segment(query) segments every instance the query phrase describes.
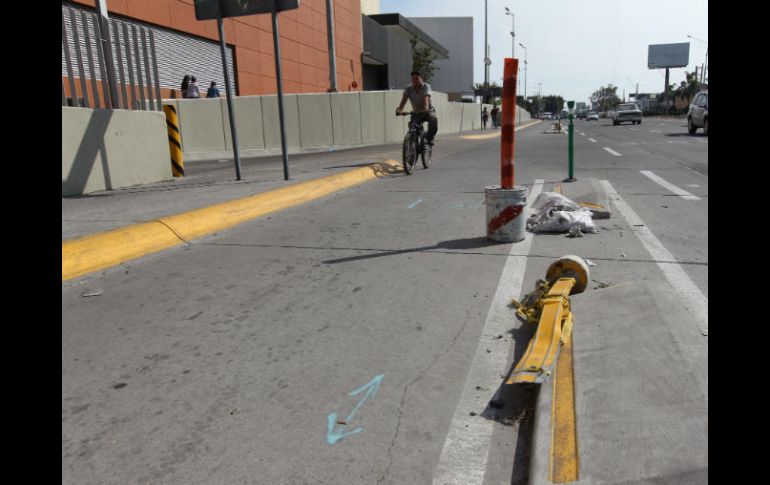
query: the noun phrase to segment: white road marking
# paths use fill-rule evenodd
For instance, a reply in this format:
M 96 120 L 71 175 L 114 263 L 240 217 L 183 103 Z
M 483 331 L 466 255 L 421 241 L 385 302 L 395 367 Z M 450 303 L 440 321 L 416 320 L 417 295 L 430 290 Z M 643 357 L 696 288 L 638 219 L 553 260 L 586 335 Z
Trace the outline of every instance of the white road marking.
M 477 390 L 476 385 L 486 389 L 496 389 L 500 384 L 500 375 L 505 373 L 509 367 L 508 356 L 510 344 L 494 337 L 508 331 L 516 318 L 508 305 L 512 297 L 520 297 L 527 260 L 534 234 L 528 232 L 524 240 L 512 245 L 482 331 L 480 339 L 448 432 L 433 480 L 434 485 L 457 485 L 482 484 L 486 469 L 494 421 L 478 416 L 470 416 L 470 412 L 481 414 L 486 407 L 490 396 Z M 518 217 L 529 216 L 529 207 L 542 190 L 544 179 L 536 179 L 528 198 L 528 208 Z
M 582 136 L 586 136 L 585 133 L 580 132 L 578 133 Z
M 686 186 L 691 187 L 695 187 L 697 188 L 701 186 L 697 184 L 689 184 Z
M 621 213 L 632 230 L 642 243 L 653 258 L 676 293 L 687 311 L 691 314 L 699 328 L 701 334 L 708 335 L 708 300 L 676 261 L 674 257 L 660 242 L 631 208 L 619 195 L 607 180 L 601 180 L 600 182 L 607 192 L 609 198 Z
M 608 151 L 610 153 L 615 156 L 622 156 L 621 154 L 617 152 L 610 148 L 606 147 L 604 147 L 604 150 Z
M 670 183 L 664 179 L 650 171 L 644 171 L 644 170 L 639 172 L 641 173 L 649 178 L 653 181 L 658 184 L 677 195 L 687 200 L 700 200 L 700 198 Z
M 596 143 L 596 140 L 592 138 L 588 138 L 589 141 Z
M 656 130 L 650 130 L 651 133 L 661 133 L 660 131 Z

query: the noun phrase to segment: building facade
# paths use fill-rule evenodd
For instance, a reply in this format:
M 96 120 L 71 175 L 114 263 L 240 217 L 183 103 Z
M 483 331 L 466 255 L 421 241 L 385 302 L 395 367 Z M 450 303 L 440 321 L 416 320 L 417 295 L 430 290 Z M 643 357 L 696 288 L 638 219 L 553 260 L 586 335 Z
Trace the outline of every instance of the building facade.
M 408 17 L 411 22 L 448 50 L 448 59 L 438 59 L 434 62 L 438 68 L 431 82 L 432 88 L 448 94 L 450 99 L 473 95 L 473 17 Z
M 447 59 L 449 54 L 447 49 L 408 19 L 397 13 L 362 16 L 363 34 L 363 64 L 364 90 L 373 90 L 403 89 L 410 81 L 410 74 L 412 67 L 412 50 L 410 42 L 415 37 L 418 41 L 417 46 L 421 48 L 427 47 L 439 59 Z M 438 90 L 431 79 L 431 86 Z
M 204 96 L 210 81 L 216 80 L 224 93 L 224 82 L 219 51 L 219 38 L 216 20 L 196 21 L 193 0 L 107 0 L 107 7 L 111 19 L 131 25 L 140 25 L 153 29 L 158 49 L 157 57 L 162 97 L 172 97 L 172 89 L 178 91 L 183 76 L 187 74 L 195 75 Z M 331 87 L 327 33 L 326 0 L 301 0 L 299 8 L 278 13 L 278 21 L 282 67 L 284 93 L 315 93 L 328 91 Z M 269 14 L 224 18 L 225 38 L 231 58 L 230 65 L 236 94 L 243 96 L 277 93 L 271 18 Z M 333 0 L 336 59 L 337 89 L 342 92 L 362 90 L 362 54 L 361 0 Z M 67 10 L 94 12 L 95 0 L 62 1 L 63 23 L 70 22 Z M 63 91 L 70 91 L 69 85 L 65 81 Z M 75 95 L 81 96 L 79 83 Z

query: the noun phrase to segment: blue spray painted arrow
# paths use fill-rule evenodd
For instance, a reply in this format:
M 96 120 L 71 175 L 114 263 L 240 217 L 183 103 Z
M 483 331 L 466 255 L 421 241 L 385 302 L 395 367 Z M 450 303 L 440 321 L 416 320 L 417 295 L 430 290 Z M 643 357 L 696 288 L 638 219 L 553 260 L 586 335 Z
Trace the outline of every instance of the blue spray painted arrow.
M 384 377 L 384 373 L 375 377 L 369 382 L 363 386 L 349 393 L 350 396 L 355 396 L 366 390 L 366 392 L 347 417 L 345 421 L 350 422 L 365 401 L 376 394 L 379 388 L 380 384 Z M 338 432 L 335 428 L 337 420 L 337 413 L 330 413 L 327 418 L 327 435 L 326 439 L 328 444 L 332 445 L 344 437 L 362 432 L 363 428 L 359 427 L 346 433 L 342 427 Z

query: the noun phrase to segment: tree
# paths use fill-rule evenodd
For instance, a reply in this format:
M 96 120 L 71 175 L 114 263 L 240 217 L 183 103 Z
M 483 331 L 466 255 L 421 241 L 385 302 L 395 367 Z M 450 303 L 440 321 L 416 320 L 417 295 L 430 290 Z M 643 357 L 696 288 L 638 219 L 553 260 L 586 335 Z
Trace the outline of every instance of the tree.
M 622 102 L 617 95 L 617 86 L 613 86 L 611 83 L 606 86 L 602 86 L 592 94 L 591 99 L 592 103 L 599 105 L 603 111 L 607 111 L 609 109 L 613 109 Z
M 680 83 L 680 86 L 676 88 L 675 92 L 676 96 L 680 97 L 689 101 L 695 96 L 700 89 L 700 84 L 695 71 L 689 73 L 685 71 L 686 79 Z
M 419 71 L 421 74 L 424 82 L 429 83 L 435 72 L 440 68 L 434 64 L 436 56 L 432 51 L 430 47 L 418 47 L 417 45 L 419 41 L 415 35 L 410 41 L 412 53 L 412 71 Z
M 556 95 L 550 95 L 542 98 L 543 107 L 543 111 L 553 113 L 560 113 L 564 105 L 564 98 L 560 96 Z

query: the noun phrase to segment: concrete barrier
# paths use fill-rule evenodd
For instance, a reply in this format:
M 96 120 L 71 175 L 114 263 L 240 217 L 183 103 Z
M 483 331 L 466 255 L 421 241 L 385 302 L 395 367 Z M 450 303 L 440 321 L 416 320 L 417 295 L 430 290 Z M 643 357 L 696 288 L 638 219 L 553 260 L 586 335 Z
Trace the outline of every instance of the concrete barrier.
M 264 133 L 266 149 L 278 149 L 280 152 L 281 143 L 278 104 L 276 95 L 261 96 L 262 102 L 263 129 Z M 287 147 L 300 147 L 300 130 L 297 95 L 284 95 L 284 109 L 286 132 L 286 139 Z
M 106 190 L 173 179 L 172 175 L 165 116 L 162 112 L 115 110 L 62 107 L 62 196 L 80 195 L 101 190 Z
M 233 100 L 234 113 L 236 121 L 238 142 L 240 150 L 263 150 L 265 147 L 265 139 L 263 129 L 263 123 L 262 102 L 261 97 L 254 96 L 252 97 L 238 97 Z M 221 103 L 225 142 L 225 149 L 230 152 L 233 148 L 229 117 L 226 99 L 222 98 Z
M 461 131 L 469 131 L 474 129 L 474 121 L 480 117 L 480 111 L 479 104 L 466 103 L 462 105 L 462 112 Z
M 222 105 L 221 100 L 213 99 L 184 99 L 177 101 L 177 108 L 182 136 L 183 150 L 185 154 L 190 153 L 212 151 L 226 151 Z
M 461 131 L 463 110 L 465 103 L 447 102 L 445 107 L 446 113 L 444 117 L 446 128 L 446 133 L 457 133 Z
M 374 91 L 372 92 L 361 92 L 359 96 L 361 125 L 362 144 L 379 143 L 385 143 L 385 100 L 384 92 L 380 91 Z
M 333 93 L 330 95 L 331 103 L 331 111 L 333 134 L 333 145 L 342 146 L 360 145 L 362 142 L 362 114 L 360 96 L 358 92 L 352 92 L 350 93 Z
M 299 119 L 300 145 L 303 148 L 330 146 L 334 145 L 332 120 L 331 97 L 329 93 L 321 93 L 317 94 L 297 94 L 298 109 L 300 114 Z
M 329 146 L 348 147 L 401 141 L 407 128 L 408 117 L 395 117 L 395 109 L 401 100 L 402 90 L 344 93 L 325 93 L 284 95 L 284 104 L 286 121 L 287 147 L 290 153 L 299 153 Z M 165 104 L 176 104 L 180 118 L 184 155 L 189 160 L 231 156 L 232 146 L 226 100 L 165 100 Z M 276 95 L 236 97 L 234 101 L 240 148 L 246 156 L 272 155 L 280 153 L 281 146 Z M 432 102 L 436 109 L 440 135 L 481 129 L 480 113 L 482 105 L 470 103 L 449 102 L 445 93 L 434 92 Z M 523 112 L 522 122 L 529 120 L 529 113 Z M 483 105 L 491 111 L 492 105 Z M 405 109 L 412 109 L 408 102 Z
M 401 141 L 406 133 L 408 116 L 396 116 L 395 111 L 399 104 L 404 92 L 400 90 L 384 91 L 385 138 L 385 142 Z M 410 110 L 411 106 L 408 101 L 404 108 L 406 110 Z

